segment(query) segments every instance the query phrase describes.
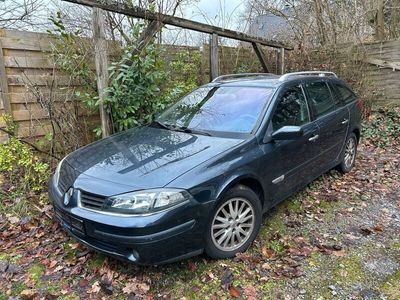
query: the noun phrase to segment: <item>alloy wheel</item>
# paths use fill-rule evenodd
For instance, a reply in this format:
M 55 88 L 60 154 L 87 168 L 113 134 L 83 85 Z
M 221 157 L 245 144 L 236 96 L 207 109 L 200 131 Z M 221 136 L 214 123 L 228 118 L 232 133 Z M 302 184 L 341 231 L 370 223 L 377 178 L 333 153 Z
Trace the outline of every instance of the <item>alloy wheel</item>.
M 237 249 L 244 245 L 251 235 L 254 229 L 255 219 L 255 215 L 254 208 L 248 200 L 244 198 L 232 198 L 224 203 L 217 211 L 214 217 L 211 228 L 211 236 L 215 247 L 223 251 L 232 251 Z
M 347 141 L 344 156 L 344 161 L 346 168 L 351 168 L 352 165 L 355 159 L 356 147 L 356 143 L 354 139 L 352 138 L 351 138 Z

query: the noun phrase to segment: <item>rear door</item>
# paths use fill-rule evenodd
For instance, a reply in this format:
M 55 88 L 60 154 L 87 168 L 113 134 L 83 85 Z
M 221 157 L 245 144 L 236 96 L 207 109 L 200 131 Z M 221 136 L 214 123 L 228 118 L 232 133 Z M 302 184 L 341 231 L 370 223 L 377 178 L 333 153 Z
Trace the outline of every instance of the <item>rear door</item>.
M 277 140 L 261 145 L 264 153 L 264 159 L 262 159 L 260 167 L 264 183 L 271 195 L 275 203 L 285 198 L 290 195 L 300 186 L 309 181 L 313 171 L 314 160 L 317 155 L 317 150 L 316 145 L 313 141 L 313 137 L 318 136 L 318 127 L 315 122 L 311 122 L 311 114 L 301 85 L 297 84 L 287 86 L 278 95 L 276 104 L 268 125 L 267 135 L 285 126 L 299 126 L 303 129 L 304 135 L 294 140 Z
M 313 117 L 319 129 L 319 135 L 315 142 L 319 152 L 319 154 L 316 161 L 320 169 L 320 173 L 334 166 L 339 156 L 346 137 L 349 120 L 349 112 L 347 108 L 342 105 L 340 97 L 334 97 L 328 84 L 328 83 L 323 80 L 318 80 L 306 83 L 305 88 L 307 95 L 308 101 L 311 107 Z

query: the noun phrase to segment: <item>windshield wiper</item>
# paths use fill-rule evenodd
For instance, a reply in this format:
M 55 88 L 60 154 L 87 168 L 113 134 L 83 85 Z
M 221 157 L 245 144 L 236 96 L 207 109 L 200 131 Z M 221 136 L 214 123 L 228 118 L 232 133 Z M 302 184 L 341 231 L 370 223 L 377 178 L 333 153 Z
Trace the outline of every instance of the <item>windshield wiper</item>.
M 151 122 L 165 129 L 170 130 L 179 131 L 187 133 L 199 134 L 209 136 L 211 136 L 211 134 L 205 131 L 200 130 L 186 127 L 184 126 L 178 126 L 170 124 L 166 124 L 161 122 L 157 120 L 154 120 Z
M 211 134 L 205 131 L 191 128 L 185 127 L 179 127 L 179 131 L 180 130 L 187 133 L 199 134 L 209 136 L 211 136 Z
M 159 125 L 158 126 L 168 130 L 173 130 L 173 128 L 169 126 L 168 125 L 161 122 L 157 120 L 153 120 L 152 123 Z

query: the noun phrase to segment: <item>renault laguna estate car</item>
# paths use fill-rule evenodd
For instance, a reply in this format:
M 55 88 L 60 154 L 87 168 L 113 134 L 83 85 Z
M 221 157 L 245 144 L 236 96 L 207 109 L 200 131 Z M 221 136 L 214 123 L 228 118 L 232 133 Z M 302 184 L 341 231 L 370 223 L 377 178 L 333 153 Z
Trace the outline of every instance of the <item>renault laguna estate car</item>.
M 116 134 L 88 145 L 70 154 L 60 162 L 49 184 L 49 194 L 53 204 L 56 217 L 70 235 L 83 244 L 99 252 L 138 264 L 161 264 L 183 259 L 204 252 L 212 258 L 228 258 L 246 250 L 256 237 L 260 227 L 263 213 L 335 166 L 343 172 L 349 172 L 354 165 L 360 136 L 361 103 L 346 83 L 330 72 L 299 72 L 278 76 L 270 74 L 239 74 L 222 76 L 190 93 L 155 118 L 152 123 Z

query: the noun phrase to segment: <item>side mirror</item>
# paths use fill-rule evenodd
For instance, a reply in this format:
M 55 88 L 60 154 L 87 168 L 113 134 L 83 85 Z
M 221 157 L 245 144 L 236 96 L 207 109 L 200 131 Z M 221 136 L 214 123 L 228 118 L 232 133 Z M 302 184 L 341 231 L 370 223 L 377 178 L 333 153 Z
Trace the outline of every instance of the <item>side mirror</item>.
M 303 136 L 303 131 L 301 127 L 297 126 L 285 126 L 281 128 L 274 132 L 273 132 L 271 136 L 272 140 L 293 140 Z

